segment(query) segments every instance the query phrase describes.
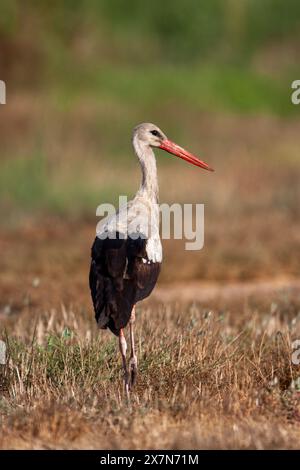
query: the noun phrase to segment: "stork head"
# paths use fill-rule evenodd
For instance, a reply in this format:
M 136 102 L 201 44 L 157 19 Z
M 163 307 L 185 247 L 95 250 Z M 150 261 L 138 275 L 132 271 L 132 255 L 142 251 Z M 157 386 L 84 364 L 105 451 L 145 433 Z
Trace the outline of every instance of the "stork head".
M 155 125 L 151 123 L 142 123 L 135 127 L 133 133 L 133 139 L 137 138 L 140 142 L 146 145 L 153 147 L 160 147 L 161 143 L 167 139 L 166 135 Z
M 185 160 L 189 163 L 199 167 L 210 171 L 214 171 L 208 164 L 200 160 L 194 155 L 170 140 L 167 137 L 157 126 L 151 123 L 142 123 L 135 127 L 133 133 L 133 143 L 137 140 L 139 144 L 145 147 L 155 147 L 164 150 L 169 153 Z

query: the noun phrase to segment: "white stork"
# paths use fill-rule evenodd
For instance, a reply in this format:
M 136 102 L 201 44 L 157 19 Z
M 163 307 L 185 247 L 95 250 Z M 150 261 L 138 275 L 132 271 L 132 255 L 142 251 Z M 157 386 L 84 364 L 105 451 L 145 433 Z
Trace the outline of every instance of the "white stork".
M 164 133 L 155 125 L 150 123 L 143 123 L 134 128 L 132 141 L 134 150 L 139 160 L 142 171 L 142 180 L 141 185 L 134 199 L 121 207 L 117 213 L 102 220 L 97 229 L 97 234 L 91 252 L 91 264 L 89 280 L 95 315 L 99 328 L 105 329 L 108 327 L 119 339 L 119 345 L 124 373 L 125 388 L 127 395 L 135 382 L 137 373 L 137 358 L 135 350 L 133 325 L 135 320 L 135 304 L 150 295 L 158 279 L 162 258 L 162 249 L 159 232 L 158 184 L 156 162 L 153 148 L 160 148 L 201 168 L 213 171 L 206 163 L 168 139 Z M 124 329 L 129 322 L 131 352 L 128 367 L 126 359 L 127 344 L 124 334 Z

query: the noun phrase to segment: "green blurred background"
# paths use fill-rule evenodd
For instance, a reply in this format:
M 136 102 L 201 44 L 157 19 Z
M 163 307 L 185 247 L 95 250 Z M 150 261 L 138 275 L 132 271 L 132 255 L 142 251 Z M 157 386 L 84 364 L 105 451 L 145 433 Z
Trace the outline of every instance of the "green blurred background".
M 119 194 L 134 195 L 141 177 L 131 146 L 131 130 L 138 122 L 151 121 L 159 125 L 168 136 L 200 156 L 217 170 L 214 174 L 198 170 L 162 152 L 157 152 L 161 202 L 203 202 L 205 206 L 205 251 L 187 253 L 180 241 L 164 242 L 169 271 L 164 271 L 165 279 L 172 280 L 175 276 L 212 279 L 246 278 L 283 273 L 298 274 L 299 261 L 295 253 L 300 252 L 300 194 L 299 183 L 300 107 L 291 103 L 291 83 L 300 77 L 300 2 L 296 0 L 170 0 L 163 1 L 84 0 L 0 0 L 0 78 L 7 84 L 7 104 L 0 106 L 0 232 L 9 244 L 13 236 L 5 237 L 5 231 L 33 225 L 40 234 L 47 218 L 63 225 L 66 239 L 71 230 L 86 229 L 84 243 L 89 247 L 96 225 L 95 208 L 102 202 L 116 202 Z M 49 250 L 49 233 L 45 233 L 42 245 Z M 30 236 L 19 253 L 21 258 L 31 242 Z M 79 220 L 82 224 L 75 229 L 70 224 Z M 11 255 L 7 254 L 7 267 L 11 266 Z M 27 258 L 31 263 L 35 256 L 30 252 Z M 62 246 L 56 249 L 61 256 Z
M 86 213 L 94 215 L 94 205 L 104 199 L 113 200 L 117 191 L 134 191 L 138 176 L 122 178 L 122 173 L 111 174 L 109 170 L 135 168 L 135 162 L 131 155 L 130 136 L 132 126 L 141 121 L 154 121 L 178 142 L 206 155 L 206 159 L 216 165 L 218 158 L 226 158 L 226 146 L 222 155 L 209 154 L 203 121 L 216 123 L 217 116 L 269 116 L 283 119 L 299 117 L 299 107 L 290 104 L 291 82 L 300 76 L 299 48 L 300 30 L 300 3 L 296 0 L 173 0 L 159 1 L 89 0 L 40 1 L 0 0 L 0 77 L 7 84 L 7 105 L 0 108 L 1 132 L 0 190 L 2 211 L 6 221 L 14 209 L 24 214 L 46 208 L 57 213 Z M 216 141 L 225 137 L 217 134 L 211 137 Z

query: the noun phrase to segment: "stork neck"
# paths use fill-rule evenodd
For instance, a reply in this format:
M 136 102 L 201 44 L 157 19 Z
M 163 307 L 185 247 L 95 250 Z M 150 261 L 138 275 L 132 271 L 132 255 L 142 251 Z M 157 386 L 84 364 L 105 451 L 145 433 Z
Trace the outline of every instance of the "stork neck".
M 158 183 L 156 161 L 154 153 L 151 147 L 145 144 L 135 137 L 133 140 L 133 146 L 140 163 L 142 172 L 142 180 L 141 185 L 139 189 L 138 194 L 147 196 L 147 198 L 155 202 L 158 202 Z

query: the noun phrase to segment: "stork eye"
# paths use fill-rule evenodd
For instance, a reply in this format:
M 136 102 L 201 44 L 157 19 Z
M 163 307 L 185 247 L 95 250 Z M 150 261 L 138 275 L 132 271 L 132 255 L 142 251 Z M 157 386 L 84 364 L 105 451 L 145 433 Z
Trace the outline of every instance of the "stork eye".
M 152 130 L 150 131 L 152 135 L 159 137 L 160 135 L 160 133 L 156 130 Z

